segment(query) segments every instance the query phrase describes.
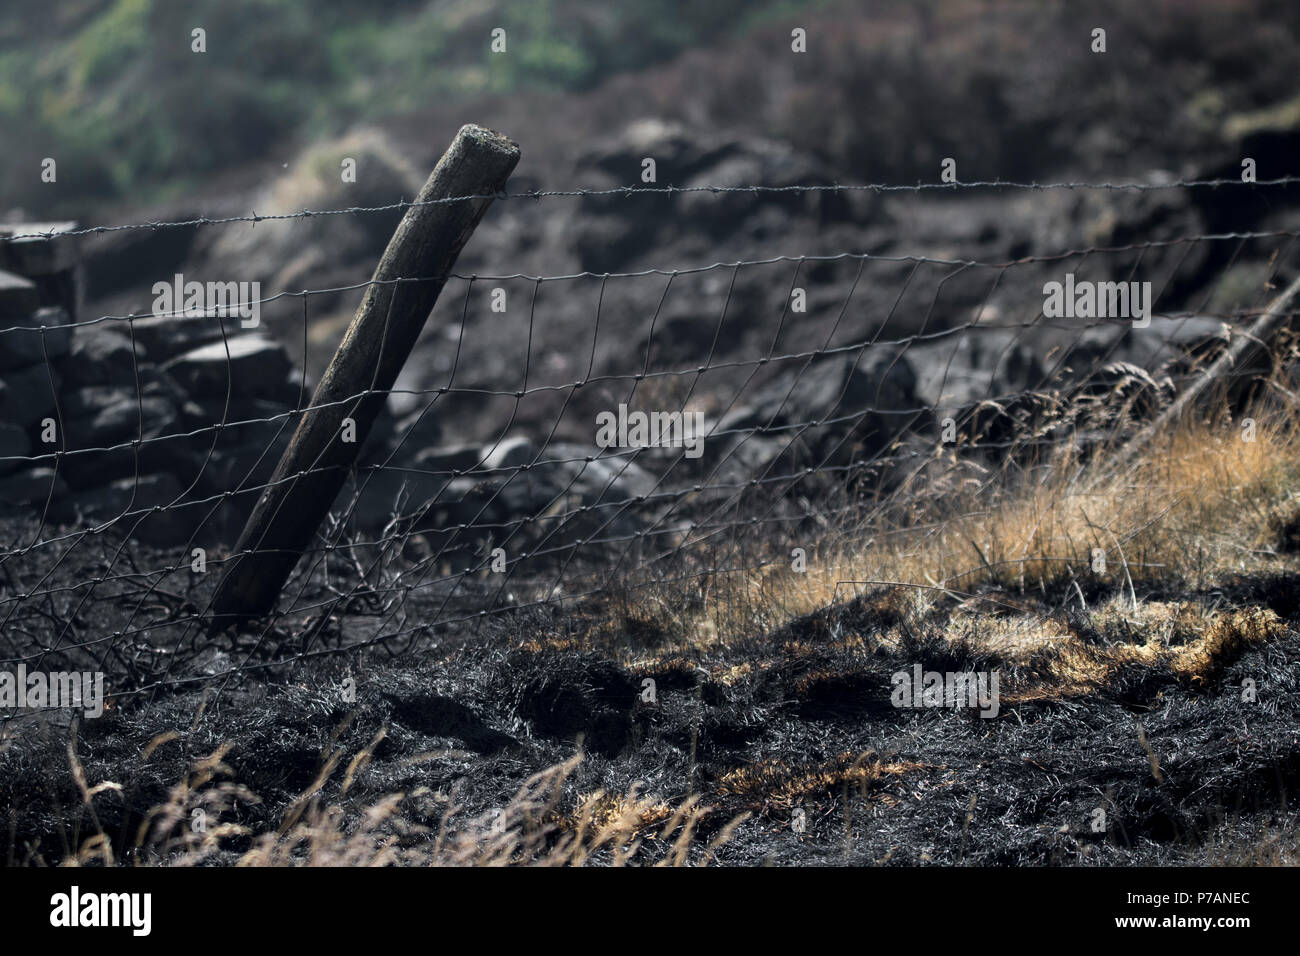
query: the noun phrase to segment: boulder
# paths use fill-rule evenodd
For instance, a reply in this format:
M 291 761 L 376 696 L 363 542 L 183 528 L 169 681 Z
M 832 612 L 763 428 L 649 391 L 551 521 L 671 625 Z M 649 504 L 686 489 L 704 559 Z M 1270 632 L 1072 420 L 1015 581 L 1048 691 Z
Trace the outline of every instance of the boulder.
M 293 391 L 292 401 L 298 395 L 296 386 L 290 387 L 291 362 L 283 345 L 258 335 L 245 335 L 222 342 L 217 342 L 191 350 L 166 363 L 163 368 L 191 395 L 204 398 L 224 397 L 229 389 L 231 394 L 249 398 L 286 398 L 286 391 Z
M 724 137 L 704 136 L 679 124 L 648 118 L 631 122 L 615 135 L 596 145 L 579 158 L 579 165 L 593 168 L 611 177 L 620 184 L 635 185 L 640 183 L 641 164 L 644 157 L 655 156 L 660 181 L 681 183 L 708 167 L 736 154 L 740 149 L 735 142 Z
M 1205 316 L 1190 316 L 1175 318 L 1156 316 L 1146 328 L 1131 328 L 1127 333 L 1116 358 L 1154 373 L 1161 370 L 1181 372 L 1200 362 L 1210 361 L 1227 346 L 1229 339 L 1229 326 L 1221 320 Z
M 132 400 L 137 396 L 134 389 L 125 386 L 99 385 L 64 389 L 60 396 L 60 410 L 65 419 L 76 419 L 90 416 L 111 405 Z
M 417 411 L 399 419 L 393 424 L 392 435 L 397 463 L 412 463 L 423 452 L 436 449 L 442 444 L 443 432 L 439 410 L 436 406 L 431 409 Z
M 221 440 L 211 455 L 196 456 L 193 472 L 178 473 L 187 483 L 198 479 L 198 488 L 204 495 L 221 495 L 264 485 L 270 478 L 292 436 L 292 429 L 286 429 L 270 440 L 238 444 Z
M 508 524 L 537 520 L 548 514 L 585 507 L 602 511 L 618 525 L 617 508 L 611 507 L 651 492 L 655 484 L 654 477 L 626 456 L 602 457 L 601 449 L 558 442 L 549 446 L 539 455 L 535 449 L 529 454 L 522 444 L 515 444 L 510 452 L 502 456 L 502 469 L 519 469 L 494 479 L 478 482 L 453 511 L 461 520 Z M 482 518 L 476 517 L 480 509 L 485 509 Z M 484 468 L 492 468 L 490 456 Z M 520 462 L 527 453 L 527 463 Z
M 559 443 L 539 451 L 529 440 L 510 441 L 489 456 L 490 445 L 479 453 L 482 458 L 495 458 L 502 471 L 483 477 L 476 474 L 455 479 L 407 471 L 377 470 L 357 475 L 365 490 L 357 497 L 359 485 L 349 481 L 334 504 L 335 513 L 348 513 L 356 526 L 373 534 L 395 517 L 402 529 L 422 533 L 433 552 L 463 567 L 484 537 L 507 544 L 513 556 L 536 547 L 548 552 L 547 561 L 561 560 L 571 546 L 594 537 L 611 537 L 625 542 L 644 526 L 650 507 L 635 500 L 654 491 L 655 477 L 625 456 L 603 456 L 600 448 Z
M 26 316 L 37 310 L 40 304 L 39 292 L 35 283 L 25 277 L 6 271 L 0 270 L 0 328 L 9 327 L 12 323 L 8 321 L 13 318 Z
M 0 480 L 0 503 L 34 504 L 43 506 L 49 497 L 53 485 L 53 501 L 58 502 L 67 496 L 67 486 L 52 468 L 40 467 L 18 472 Z
M 3 380 L 7 388 L 4 410 L 5 421 L 28 429 L 49 415 L 55 417 L 55 396 L 61 383 L 61 375 L 56 371 L 42 363 L 3 373 Z
M 110 479 L 168 470 L 167 461 L 155 446 L 159 437 L 177 429 L 178 418 L 175 404 L 166 397 L 137 395 L 133 389 L 116 386 L 89 386 L 67 392 L 61 401 L 63 446 L 66 452 L 62 474 L 73 488 L 85 488 L 102 484 Z M 143 439 L 138 448 L 133 444 L 137 438 Z
M 71 409 L 64 411 L 66 448 L 102 448 L 132 441 L 138 437 L 148 440 L 164 433 L 176 421 L 177 409 L 168 399 L 156 396 L 142 397 L 113 390 L 105 400 L 95 405 L 85 406 L 87 388 L 74 393 L 75 404 L 80 414 L 76 417 Z
M 77 237 L 65 235 L 78 226 L 74 221 L 39 223 L 10 223 L 0 226 L 0 237 L 23 235 L 29 238 L 0 242 L 0 267 L 28 276 L 45 276 L 73 269 L 78 263 Z
M 414 456 L 413 463 L 416 468 L 434 475 L 449 478 L 456 472 L 467 472 L 477 468 L 482 463 L 483 449 L 473 443 L 439 448 L 424 448 Z
M 528 437 L 515 435 L 501 440 L 491 445 L 485 446 L 482 451 L 483 459 L 483 470 L 494 471 L 506 469 L 517 469 L 529 464 L 537 459 L 539 452 L 537 445 Z
M 73 332 L 66 309 L 58 307 L 45 307 L 37 310 L 28 316 L 9 319 L 0 319 L 0 326 L 6 329 L 0 336 L 0 372 L 49 361 L 55 362 L 67 355 L 70 349 Z
M 148 316 L 134 320 L 133 325 L 136 340 L 142 344 L 154 361 L 163 362 L 200 347 L 236 337 L 240 334 L 239 322 L 226 319 L 224 333 L 221 319 L 207 316 L 189 316 L 183 315 Z
M 161 279 L 170 280 L 175 272 L 185 267 L 199 228 L 196 224 L 155 230 L 149 229 L 120 230 L 87 236 L 83 245 L 83 257 L 88 295 L 97 300 L 121 292 L 148 293 L 154 282 Z M 190 221 L 202 217 L 201 210 L 172 207 L 165 210 L 147 210 L 146 214 L 173 221 Z M 134 305 L 144 310 L 152 300 L 151 294 Z
M 181 484 L 173 475 L 162 473 L 123 478 L 102 486 L 78 492 L 59 501 L 55 515 L 60 522 L 94 526 L 110 523 L 118 530 L 140 540 L 159 545 L 169 545 L 187 541 L 211 509 L 211 505 L 175 503 L 184 490 Z
M 771 435 L 793 453 L 792 463 L 837 465 L 858 456 L 875 454 L 906 429 L 918 427 L 929 413 L 916 411 L 923 404 L 917 394 L 918 378 L 910 362 L 896 348 L 865 349 L 859 358 L 855 353 L 825 357 L 805 366 L 801 360 L 761 386 L 749 404 L 733 409 L 719 421 L 713 433 L 731 441 L 748 434 Z
M 215 426 L 221 425 L 221 441 L 224 445 L 259 444 L 265 445 L 283 431 L 291 435 L 296 427 L 297 415 L 292 405 L 282 401 L 251 397 L 241 392 L 232 395 L 227 403 L 223 397 L 198 399 L 193 401 L 183 418 L 185 431 L 200 431 L 194 438 L 203 448 L 212 444 Z
M 916 373 L 915 394 L 921 404 L 933 409 L 936 413 L 1041 386 L 1045 370 L 1035 351 L 1013 330 L 972 328 L 960 334 L 927 342 L 916 342 L 909 345 L 906 356 Z
M 7 475 L 24 467 L 24 461 L 31 453 L 31 443 L 24 429 L 6 422 L 0 422 L 0 476 Z
M 147 353 L 138 342 L 133 342 L 128 333 L 117 328 L 99 324 L 76 327 L 69 352 L 59 366 L 67 386 L 74 387 L 104 385 L 120 385 L 135 386 L 140 367 L 147 361 Z

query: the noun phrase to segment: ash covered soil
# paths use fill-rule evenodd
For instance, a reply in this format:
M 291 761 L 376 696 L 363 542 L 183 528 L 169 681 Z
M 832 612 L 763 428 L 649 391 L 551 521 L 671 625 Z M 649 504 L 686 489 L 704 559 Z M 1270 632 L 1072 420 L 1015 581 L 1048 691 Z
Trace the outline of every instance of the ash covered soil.
M 1055 865 L 1275 862 L 1296 846 L 1293 799 L 1300 770 L 1300 573 L 1275 571 L 1192 584 L 985 593 L 963 602 L 898 589 L 839 594 L 816 613 L 784 623 L 776 607 L 725 637 L 688 624 L 725 582 L 696 566 L 676 569 L 685 582 L 633 590 L 601 585 L 610 563 L 566 571 L 565 589 L 596 594 L 555 598 L 552 577 L 512 580 L 509 595 L 474 575 L 407 591 L 396 625 L 381 594 L 354 593 L 351 567 L 334 565 L 292 582 L 293 610 L 268 628 L 208 639 L 190 620 L 207 602 L 215 575 L 165 574 L 179 553 L 65 528 L 38 529 L 46 485 L 25 516 L 0 516 L 0 588 L 4 601 L 6 657 L 105 672 L 112 708 L 70 732 L 66 718 L 10 720 L 0 741 L 0 806 L 10 863 L 59 863 L 105 834 L 92 860 L 230 864 L 320 808 L 334 808 L 338 830 L 415 852 L 460 832 L 458 861 L 529 860 L 631 807 L 637 862 Z M 456 267 L 463 276 L 508 275 L 509 314 L 487 309 L 492 280 L 449 284 L 390 403 L 391 419 L 416 437 L 376 456 L 404 473 L 470 468 L 505 439 L 532 443 L 523 461 L 551 442 L 589 444 L 593 414 L 622 402 L 640 374 L 684 382 L 708 416 L 746 432 L 776 398 L 791 423 L 826 420 L 845 384 L 891 410 L 981 407 L 983 399 L 1034 389 L 1113 389 L 1104 362 L 1150 374 L 1143 387 L 1163 396 L 1198 357 L 1291 280 L 1300 188 L 1007 191 L 635 194 L 642 156 L 659 156 L 660 187 L 934 182 L 944 156 L 959 155 L 961 181 L 1169 183 L 1240 176 L 1242 156 L 1257 159 L 1261 182 L 1292 173 L 1300 129 L 1287 46 L 1298 29 L 1295 10 L 1258 2 L 1203 22 L 1130 13 L 1105 59 L 1087 52 L 1090 17 L 958 17 L 903 45 L 869 16 L 828 15 L 811 33 L 834 38 L 804 71 L 754 68 L 789 37 L 779 28 L 569 97 L 543 93 L 445 107 L 340 137 L 239 178 L 258 187 L 123 213 L 119 221 L 187 220 L 267 209 L 338 209 L 410 198 L 460 122 L 485 123 L 520 141 L 525 159 Z M 179 273 L 258 279 L 268 294 L 364 283 L 397 218 L 328 216 L 243 227 L 109 232 L 86 244 L 89 314 L 143 313 L 153 280 Z M 1141 271 L 1159 295 L 1150 332 L 1105 325 L 1063 338 L 1037 325 L 1044 282 L 1068 271 L 1114 279 Z M 268 303 L 263 322 L 314 381 L 361 298 L 358 289 Z M 892 676 L 922 670 L 999 672 L 999 713 L 892 706 Z M 798 352 L 911 339 L 885 390 L 873 368 L 811 367 Z M 760 433 L 727 481 L 803 467 Z M 853 437 L 859 462 L 918 434 L 933 449 L 930 414 L 906 436 L 873 419 Z M 531 519 L 555 494 L 541 479 L 486 516 L 500 530 Z M 307 175 L 363 148 L 366 193 Z M 544 797 L 510 813 L 521 786 L 580 754 Z M 438 522 L 454 527 L 485 512 L 478 487 L 461 491 Z M 691 273 L 600 278 L 780 256 L 791 260 Z M 797 327 L 783 318 L 793 284 L 809 287 L 809 309 Z M 608 197 L 526 199 L 532 189 L 615 189 Z M 336 861 L 304 841 L 290 847 L 289 859 Z M 634 514 L 623 538 L 668 519 Z M 822 462 L 847 439 L 836 432 L 810 458 Z M 472 448 L 468 466 L 427 456 Z M 613 383 L 565 393 L 584 374 Z M 21 543 L 68 533 L 68 547 Z M 675 810 L 695 807 L 689 840 Z M 788 495 L 780 518 L 808 510 Z M 563 556 L 580 528 L 552 545 Z M 849 252 L 871 260 L 812 261 Z M 446 387 L 432 416 L 419 408 Z M 800 380 L 829 390 L 794 394 Z M 616 862 L 607 845 L 591 861 Z
M 773 630 L 726 641 L 674 629 L 626 594 L 496 614 L 385 644 L 316 657 L 368 624 L 365 608 L 338 614 L 312 637 L 291 627 L 174 645 L 170 664 L 154 638 L 152 654 L 120 654 L 107 664 L 109 690 L 156 689 L 115 698 L 104 717 L 80 722 L 71 759 L 67 721 L 14 721 L 0 756 L 0 806 L 10 823 L 10 861 L 56 863 L 102 831 L 117 862 L 177 862 L 191 837 L 193 809 L 207 808 L 210 832 L 234 824 L 247 830 L 207 841 L 203 862 L 229 865 L 308 806 L 333 807 L 343 833 L 357 833 L 369 809 L 399 795 L 363 840 L 419 851 L 448 829 L 470 843 L 493 839 L 492 823 L 531 776 L 580 755 L 545 800 L 501 823 L 539 852 L 575 835 L 583 803 L 612 814 L 635 785 L 640 801 L 631 828 L 641 843 L 635 862 L 1014 865 L 1257 862 L 1295 825 L 1290 806 L 1300 772 L 1299 574 L 1280 573 L 1235 579 L 1203 591 L 1145 592 L 1131 616 L 1061 609 L 1069 595 L 988 595 L 970 602 L 918 602 L 896 589 L 871 590 Z M 1001 701 L 995 718 L 964 708 L 908 709 L 891 705 L 891 675 L 918 666 L 931 671 L 998 671 Z M 96 605 L 95 633 L 127 620 L 140 601 L 136 593 Z M 697 819 L 684 852 L 671 813 L 694 796 Z M 1206 614 L 1204 627 L 1165 626 L 1190 610 Z M 203 796 L 223 784 L 245 788 L 219 805 Z M 437 612 L 433 596 L 415 596 L 414 614 Z M 224 745 L 220 769 L 196 773 Z M 1107 593 L 1087 593 L 1089 608 L 1103 606 Z M 995 641 L 996 633 L 1030 635 L 1026 641 Z M 590 862 L 610 863 L 611 851 L 596 849 Z M 185 618 L 183 602 L 159 617 Z M 1151 618 L 1157 608 L 1178 608 L 1171 618 Z M 305 845 L 285 860 L 312 858 Z

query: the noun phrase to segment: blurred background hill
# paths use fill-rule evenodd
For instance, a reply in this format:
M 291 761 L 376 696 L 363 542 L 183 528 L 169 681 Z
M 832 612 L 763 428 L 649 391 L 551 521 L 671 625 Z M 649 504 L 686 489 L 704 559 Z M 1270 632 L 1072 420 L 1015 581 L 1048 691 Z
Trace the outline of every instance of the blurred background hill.
M 146 204 L 228 185 L 221 177 L 363 124 L 394 122 L 431 149 L 446 143 L 452 123 L 468 117 L 505 126 L 535 162 L 554 138 L 591 143 L 615 116 L 655 115 L 728 130 L 759 132 L 810 150 L 847 180 L 912 182 L 931 178 L 940 157 L 961 155 L 963 179 L 1041 176 L 1060 166 L 1131 171 L 1138 162 L 1171 167 L 1259 124 L 1295 123 L 1296 103 L 1278 102 L 1278 91 L 1293 89 L 1300 10 L 1284 0 L 1156 0 L 1145 4 L 959 1 L 846 3 L 833 0 L 717 0 L 704 4 L 646 0 L 603 5 L 567 0 L 372 0 L 368 2 L 269 0 L 53 0 L 0 6 L 0 122 L 7 158 L 0 170 L 0 196 L 34 216 L 77 215 L 109 206 Z M 809 30 L 809 54 L 795 59 L 772 52 L 796 24 Z M 45 155 L 60 159 L 60 188 L 44 189 L 35 171 Z M 1096 24 L 1111 31 L 1107 56 L 1091 55 L 1085 38 Z M 508 56 L 490 52 L 490 31 L 507 30 Z M 206 29 L 208 53 L 191 53 L 190 30 Z
M 691 47 L 723 41 L 801 8 L 822 9 L 826 3 L 724 0 L 707 4 L 681 4 L 660 0 L 605 5 L 558 0 L 518 3 L 484 0 L 376 0 L 362 4 L 340 0 L 204 0 L 183 4 L 154 0 L 56 0 L 50 3 L 6 4 L 0 11 L 0 123 L 11 158 L 0 188 L 13 202 L 38 204 L 45 199 L 27 172 L 44 155 L 62 156 L 70 188 L 59 190 L 55 211 L 84 213 L 86 203 L 126 197 L 136 201 L 178 194 L 202 178 L 274 154 L 289 144 L 341 132 L 358 121 L 383 120 L 428 107 L 431 102 L 463 102 L 491 95 L 590 90 L 613 75 L 662 62 Z M 489 32 L 499 26 L 507 31 L 510 55 L 491 59 Z M 192 53 L 189 32 L 196 26 L 208 31 L 208 55 Z

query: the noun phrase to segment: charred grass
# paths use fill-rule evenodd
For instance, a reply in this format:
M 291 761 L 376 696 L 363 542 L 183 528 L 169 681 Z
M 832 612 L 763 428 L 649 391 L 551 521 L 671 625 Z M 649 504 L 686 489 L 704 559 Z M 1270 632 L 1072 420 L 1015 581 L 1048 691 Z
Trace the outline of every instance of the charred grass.
M 750 535 L 747 551 L 778 555 L 723 574 L 711 561 L 662 583 L 635 581 L 584 600 L 544 603 L 427 635 L 392 654 L 373 646 L 236 671 L 220 686 L 196 679 L 118 700 L 105 717 L 68 728 L 24 719 L 7 724 L 0 769 L 9 861 L 18 864 L 800 864 L 1063 864 L 1284 863 L 1296 860 L 1294 796 L 1300 777 L 1300 565 L 1295 554 L 1297 437 L 1282 419 L 1245 443 L 1231 423 L 1178 432 L 1127 471 L 1070 459 L 948 494 L 909 524 L 870 508 L 852 531 L 832 529 L 803 541 Z M 997 716 L 969 707 L 899 707 L 891 697 L 896 673 L 922 671 L 999 674 Z M 808 548 L 807 571 L 794 571 L 786 557 L 794 544 Z

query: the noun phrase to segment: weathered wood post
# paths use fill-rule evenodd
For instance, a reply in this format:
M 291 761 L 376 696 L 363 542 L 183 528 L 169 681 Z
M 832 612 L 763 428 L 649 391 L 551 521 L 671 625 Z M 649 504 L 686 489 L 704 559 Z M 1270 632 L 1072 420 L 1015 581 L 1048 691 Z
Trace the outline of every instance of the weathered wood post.
M 273 475 L 247 521 L 213 596 L 211 630 L 225 628 L 242 618 L 262 616 L 272 610 L 284 584 L 336 498 L 386 398 L 419 335 L 456 260 L 494 196 L 502 191 L 521 154 L 517 145 L 501 135 L 477 126 L 463 125 L 402 220 L 387 247 L 361 303 Z M 352 441 L 343 441 L 344 419 L 351 418 L 355 427 Z M 450 202 L 441 201 L 460 196 L 483 197 Z

